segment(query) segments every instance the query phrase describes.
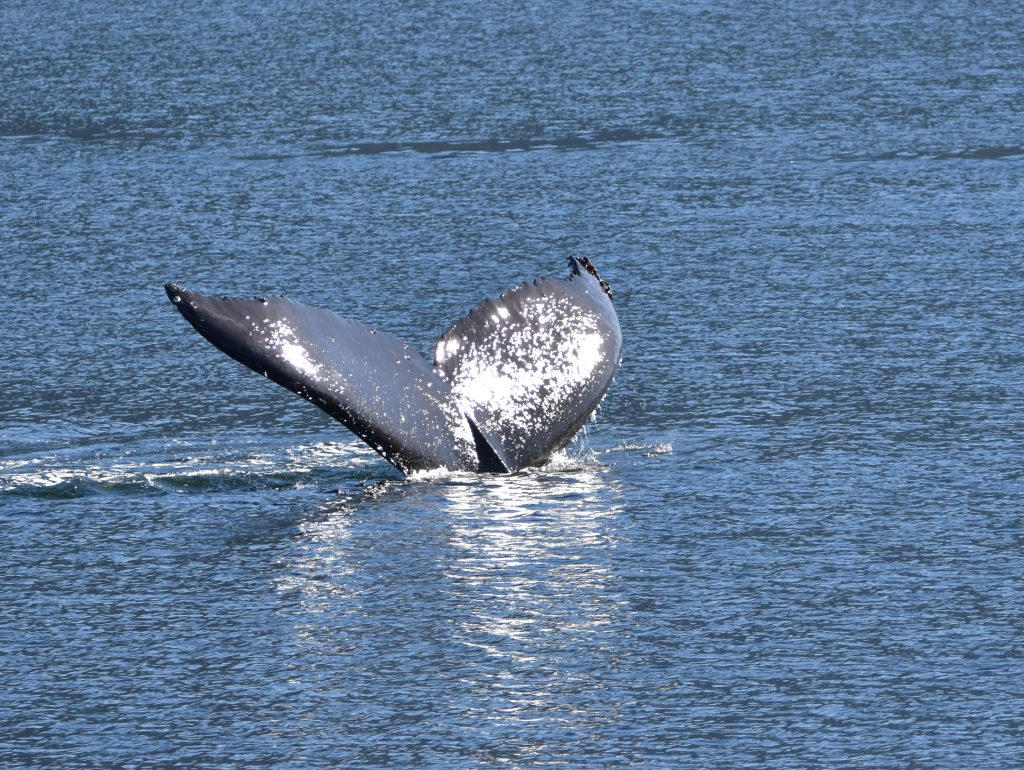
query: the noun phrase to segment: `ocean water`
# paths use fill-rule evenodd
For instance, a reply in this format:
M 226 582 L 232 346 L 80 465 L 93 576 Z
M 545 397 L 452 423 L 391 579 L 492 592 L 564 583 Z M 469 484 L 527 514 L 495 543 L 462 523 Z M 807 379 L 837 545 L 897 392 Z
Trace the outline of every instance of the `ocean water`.
M 1024 66 L 1024 12 L 1006 3 L 593 3 L 59 2 L 0 3 L 0 526 L 0 767 L 151 768 L 1020 768 L 1024 762 Z M 623 367 L 586 434 L 549 465 L 507 477 L 432 473 L 406 479 L 319 410 L 230 361 L 192 331 L 163 295 L 165 281 L 223 295 L 283 294 L 386 329 L 422 350 L 480 300 L 542 275 L 564 276 L 567 254 L 590 256 L 613 286 L 624 339 Z

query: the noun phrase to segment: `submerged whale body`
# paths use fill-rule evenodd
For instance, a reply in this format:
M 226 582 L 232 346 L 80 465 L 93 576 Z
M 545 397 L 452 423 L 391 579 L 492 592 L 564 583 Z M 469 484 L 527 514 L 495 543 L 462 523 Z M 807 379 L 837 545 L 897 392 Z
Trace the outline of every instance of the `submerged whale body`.
M 170 283 L 165 288 L 170 300 L 199 333 L 228 355 L 315 404 L 342 423 L 403 472 L 444 467 L 452 471 L 511 472 L 540 463 L 569 442 L 597 407 L 619 366 L 622 338 L 610 291 L 589 260 L 570 258 L 571 275 L 567 280 L 545 279 L 522 285 L 495 299 L 487 299 L 438 338 L 432 364 L 392 335 L 284 297 L 238 299 L 209 297 Z

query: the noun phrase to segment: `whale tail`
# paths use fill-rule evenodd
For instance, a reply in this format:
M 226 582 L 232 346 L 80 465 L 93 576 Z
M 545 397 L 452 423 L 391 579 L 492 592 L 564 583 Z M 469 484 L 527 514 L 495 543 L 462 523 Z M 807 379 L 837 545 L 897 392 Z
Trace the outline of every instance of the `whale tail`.
M 588 261 L 570 258 L 572 273 L 568 280 L 546 279 L 522 285 L 495 299 L 487 299 L 438 338 L 432 363 L 390 334 L 283 297 L 214 298 L 168 283 L 165 288 L 170 300 L 199 333 L 228 355 L 315 404 L 342 423 L 403 472 L 442 467 L 459 471 L 512 472 L 541 462 L 568 443 L 598 405 L 619 366 L 621 334 L 607 285 Z

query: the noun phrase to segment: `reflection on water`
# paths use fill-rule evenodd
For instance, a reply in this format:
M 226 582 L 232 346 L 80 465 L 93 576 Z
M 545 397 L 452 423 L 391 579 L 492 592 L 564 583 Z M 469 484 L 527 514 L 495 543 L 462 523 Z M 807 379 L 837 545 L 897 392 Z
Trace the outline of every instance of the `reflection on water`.
M 622 499 L 615 488 L 607 485 L 598 470 L 586 468 L 567 473 L 523 474 L 510 479 L 489 478 L 475 484 L 453 485 L 446 490 L 453 543 L 461 557 L 449 563 L 446 574 L 452 585 L 452 599 L 458 618 L 452 629 L 453 637 L 470 652 L 485 656 L 474 670 L 470 690 L 475 694 L 474 720 L 504 738 L 506 749 L 526 758 L 552 751 L 542 740 L 544 725 L 596 739 L 619 714 L 623 703 L 609 703 L 606 688 L 620 640 L 614 630 L 622 604 L 609 555 L 615 551 Z
M 511 478 L 486 478 L 476 483 L 448 485 L 446 510 L 451 520 L 452 542 L 462 556 L 449 565 L 446 574 L 456 588 L 455 596 L 468 610 L 455 635 L 463 644 L 479 647 L 496 658 L 523 661 L 537 660 L 537 643 L 551 633 L 580 638 L 608 623 L 608 608 L 596 599 L 609 591 L 609 569 L 604 553 L 614 547 L 614 534 L 605 524 L 620 512 L 615 503 L 609 504 L 610 489 L 602 488 L 598 472 L 585 468 L 571 474 L 524 474 Z
M 507 476 L 448 475 L 424 480 L 400 480 L 369 486 L 359 498 L 341 501 L 302 525 L 296 556 L 276 577 L 277 588 L 290 602 L 296 651 L 302 659 L 316 658 L 310 671 L 344 670 L 347 678 L 338 691 L 356 711 L 392 736 L 419 713 L 445 713 L 455 740 L 483 733 L 492 737 L 477 748 L 486 756 L 532 756 L 553 748 L 533 741 L 541 724 L 595 736 L 621 713 L 623 689 L 609 687 L 627 654 L 622 632 L 624 620 L 613 560 L 623 523 L 621 492 L 598 465 L 568 467 L 564 464 Z M 409 684 L 404 690 L 380 687 L 381 678 L 399 676 Z M 404 693 L 388 702 L 382 693 Z

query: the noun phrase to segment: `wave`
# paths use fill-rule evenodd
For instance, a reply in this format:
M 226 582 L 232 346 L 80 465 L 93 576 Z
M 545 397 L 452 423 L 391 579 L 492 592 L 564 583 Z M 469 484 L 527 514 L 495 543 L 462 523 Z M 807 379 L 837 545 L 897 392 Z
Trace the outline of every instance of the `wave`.
M 354 444 L 321 443 L 291 447 L 271 452 L 244 452 L 228 449 L 221 455 L 189 455 L 171 460 L 124 456 L 109 459 L 99 456 L 69 457 L 63 454 L 31 458 L 10 458 L 0 461 L 0 495 L 58 500 L 103 495 L 162 493 L 176 492 L 183 493 L 242 490 L 294 489 L 336 481 L 338 468 L 361 471 L 365 466 L 376 462 L 376 456 L 369 456 Z
M 71 115 L 46 115 L 40 116 L 16 115 L 0 119 L 0 138 L 11 139 L 67 139 L 86 142 L 93 141 L 120 140 L 142 141 L 180 140 L 184 135 L 183 127 L 160 121 L 151 121 L 139 124 L 113 116 L 98 117 Z
M 607 129 L 590 132 L 543 138 L 491 138 L 483 139 L 362 142 L 320 145 L 308 151 L 286 152 L 252 153 L 235 156 L 237 160 L 255 161 L 284 160 L 301 157 L 321 157 L 325 158 L 382 155 L 408 153 L 442 157 L 470 153 L 500 153 L 545 150 L 581 150 L 596 149 L 610 145 L 653 141 L 667 139 L 667 135 L 657 132 L 626 129 Z
M 646 457 L 652 457 L 662 455 L 673 454 L 674 450 L 671 443 L 666 442 L 653 444 L 637 442 L 626 442 L 606 450 L 606 453 L 623 452 L 631 453 L 638 452 L 642 454 Z
M 139 446 L 125 451 L 110 444 L 97 444 L 42 454 L 0 457 L 0 498 L 67 500 L 98 496 L 276 491 L 312 488 L 326 490 L 355 489 L 357 497 L 375 497 L 380 491 L 419 485 L 477 485 L 481 483 L 506 483 L 511 477 L 456 472 L 440 469 L 418 472 L 402 478 L 393 478 L 393 472 L 379 457 L 355 442 L 323 442 L 272 447 L 254 451 L 251 444 L 219 444 L 216 448 L 176 445 L 169 447 Z M 584 437 L 551 457 L 545 464 L 512 474 L 515 478 L 543 480 L 600 472 L 606 469 L 596 452 L 589 448 Z
M 850 162 L 907 161 L 934 160 L 1000 160 L 1024 155 L 1024 146 L 997 146 L 973 147 L 941 151 L 894 150 L 869 154 L 844 154 L 837 156 L 835 160 Z
M 550 137 L 489 137 L 485 138 L 394 140 L 349 142 L 305 142 L 300 138 L 278 149 L 231 154 L 232 159 L 243 161 L 280 161 L 303 158 L 351 158 L 410 154 L 440 158 L 466 154 L 593 150 L 616 145 L 673 139 L 672 132 L 621 128 L 579 132 Z M 180 142 L 188 138 L 189 128 L 173 124 L 136 125 L 116 118 L 15 116 L 0 120 L 0 139 L 19 140 L 71 140 L 81 142 L 110 142 L 125 141 L 139 143 Z M 231 142 L 231 137 L 213 135 L 209 140 Z

